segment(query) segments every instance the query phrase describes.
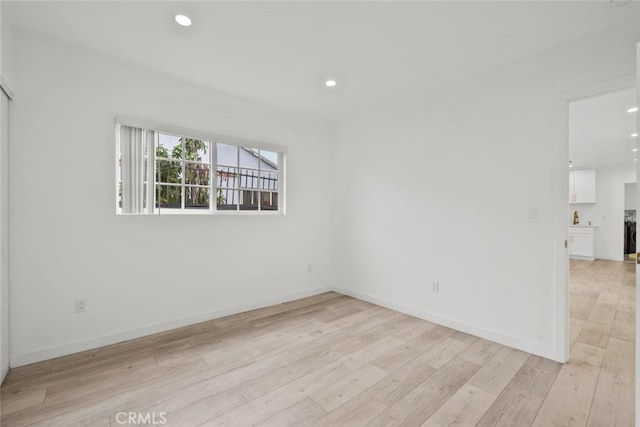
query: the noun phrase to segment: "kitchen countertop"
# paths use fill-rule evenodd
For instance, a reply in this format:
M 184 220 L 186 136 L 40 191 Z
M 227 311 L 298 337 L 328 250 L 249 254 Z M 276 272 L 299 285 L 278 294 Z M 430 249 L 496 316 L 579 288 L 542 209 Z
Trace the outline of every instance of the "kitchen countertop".
M 588 225 L 578 224 L 576 225 L 570 224 L 569 227 L 574 227 L 591 228 L 596 228 L 599 226 L 595 225 Z

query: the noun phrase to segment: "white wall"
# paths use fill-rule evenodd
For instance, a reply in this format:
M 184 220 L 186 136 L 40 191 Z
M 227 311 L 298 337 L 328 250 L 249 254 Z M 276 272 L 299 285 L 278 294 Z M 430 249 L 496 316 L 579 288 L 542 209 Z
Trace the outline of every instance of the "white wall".
M 8 114 L 9 102 L 7 96 L 0 91 L 0 370 L 0 384 L 9 370 L 9 292 L 8 237 L 9 225 L 8 216 Z M 6 81 L 6 76 L 11 76 L 10 58 L 11 48 L 10 32 L 7 25 L 3 21 L 2 4 L 0 1 L 0 77 Z
M 6 14 L 2 14 L 2 2 L 0 2 L 0 69 L 2 73 L 2 76 L 6 83 L 11 87 L 13 83 L 13 68 L 12 64 L 13 60 L 13 34 L 12 27 Z
M 8 127 L 9 121 L 9 98 L 2 92 L 0 92 L 0 384 L 8 372 L 10 359 L 9 334 L 9 250 L 8 246 L 9 234 L 8 201 L 8 167 L 9 163 L 8 159 L 9 131 Z
M 636 29 L 630 26 L 550 50 L 540 55 L 464 81 L 436 93 L 416 94 L 420 101 L 381 106 L 379 115 L 337 129 L 335 186 L 337 194 L 334 224 L 336 231 L 336 279 L 345 292 L 557 360 L 564 359 L 566 340 L 558 326 L 567 300 L 562 275 L 567 254 L 562 244 L 566 238 L 568 158 L 565 93 L 596 83 L 634 74 Z M 539 222 L 528 222 L 528 208 L 538 208 Z M 435 279 L 440 282 L 440 293 L 430 292 Z
M 331 265 L 331 189 L 326 170 L 331 161 L 331 133 L 328 126 L 118 63 L 90 53 L 17 33 L 14 37 L 14 102 L 12 107 L 10 193 L 11 360 L 15 366 L 253 307 L 320 292 L 332 284 Z M 114 206 L 114 116 L 118 113 L 195 129 L 199 129 L 288 146 L 287 216 L 116 216 Z M 87 313 L 74 314 L 74 301 L 78 297 L 88 298 Z
M 599 259 L 606 259 L 620 261 L 624 260 L 624 220 L 625 198 L 625 183 L 636 181 L 635 164 L 612 166 L 602 166 L 597 168 L 596 183 L 596 204 L 570 204 L 570 217 L 572 218 L 572 212 L 577 209 L 581 224 L 588 224 L 590 220 L 592 224 L 598 226 L 595 231 L 595 257 Z
M 2 2 L 0 2 L 0 71 L 2 71 L 3 61 L 3 45 L 4 39 L 3 34 L 3 30 L 5 30 L 5 26 L 3 22 L 3 20 L 4 14 L 2 13 L 3 7 Z
M 624 210 L 636 210 L 636 185 L 634 180 L 634 183 L 625 183 L 625 200 L 624 205 L 625 203 Z M 635 174 L 635 167 L 634 172 Z

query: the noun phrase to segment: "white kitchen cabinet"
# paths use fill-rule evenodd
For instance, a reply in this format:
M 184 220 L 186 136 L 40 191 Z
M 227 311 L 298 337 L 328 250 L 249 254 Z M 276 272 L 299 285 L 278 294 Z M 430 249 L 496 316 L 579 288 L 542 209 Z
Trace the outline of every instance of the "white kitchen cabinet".
M 595 260 L 595 226 L 569 226 L 569 239 L 568 241 L 569 257 L 576 259 Z
M 596 203 L 596 169 L 587 169 L 583 170 L 569 171 L 569 203 Z

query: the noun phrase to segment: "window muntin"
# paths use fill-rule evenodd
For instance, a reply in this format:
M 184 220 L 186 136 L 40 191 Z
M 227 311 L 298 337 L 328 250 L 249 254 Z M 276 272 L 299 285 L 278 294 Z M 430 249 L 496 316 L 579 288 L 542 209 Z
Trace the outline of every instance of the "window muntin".
M 285 213 L 281 202 L 283 170 L 279 165 L 284 162 L 284 152 L 272 149 L 252 148 L 260 144 L 246 144 L 234 139 L 214 136 L 210 138 L 190 137 L 188 132 L 168 132 L 118 125 L 119 129 L 117 179 L 117 213 L 155 214 L 170 213 L 263 212 Z M 126 160 L 121 149 L 132 146 L 127 139 L 131 132 L 144 135 L 143 156 L 143 172 L 131 172 L 131 168 L 123 164 Z M 135 186 L 142 187 L 144 201 L 131 209 L 123 209 L 123 184 L 135 174 L 144 175 Z M 125 194 L 130 198 L 129 184 Z M 215 166 L 215 176 L 211 173 Z

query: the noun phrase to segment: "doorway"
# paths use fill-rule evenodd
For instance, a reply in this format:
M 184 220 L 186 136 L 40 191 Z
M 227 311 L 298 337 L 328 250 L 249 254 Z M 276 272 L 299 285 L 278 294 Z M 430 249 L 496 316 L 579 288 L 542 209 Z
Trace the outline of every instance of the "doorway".
M 599 94 L 569 102 L 569 213 L 570 236 L 574 233 L 581 243 L 576 253 L 569 251 L 570 258 L 576 259 L 624 261 L 626 254 L 635 252 L 635 247 L 630 251 L 633 234 L 628 231 L 635 225 L 635 195 L 633 191 L 636 180 L 636 165 L 638 154 L 635 115 L 626 111 L 635 104 L 635 86 Z M 587 237 L 592 237 L 592 241 L 587 241 Z
M 584 390 L 592 401 L 588 422 L 597 424 L 604 416 L 617 417 L 617 421 L 633 419 L 635 412 L 634 402 L 627 397 L 635 395 L 635 380 L 636 281 L 635 254 L 636 173 L 638 158 L 638 140 L 636 132 L 636 116 L 628 111 L 636 105 L 636 86 L 613 87 L 608 91 L 596 91 L 573 98 L 568 105 L 569 139 L 569 174 L 573 179 L 569 194 L 568 225 L 570 242 L 573 233 L 583 239 L 577 251 L 569 246 L 568 281 L 569 319 L 569 359 L 579 359 L 581 352 L 591 352 L 597 356 L 591 389 Z M 615 407 L 614 413 L 603 411 L 605 407 Z M 623 379 L 613 385 L 614 378 Z
M 636 240 L 636 218 L 637 214 L 636 199 L 636 182 L 625 183 L 624 216 L 624 222 L 623 226 L 624 230 L 624 240 L 623 245 L 624 261 L 632 264 L 636 262 L 636 251 L 637 247 Z

